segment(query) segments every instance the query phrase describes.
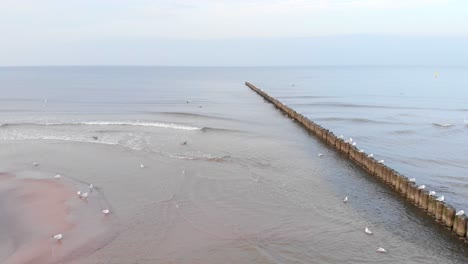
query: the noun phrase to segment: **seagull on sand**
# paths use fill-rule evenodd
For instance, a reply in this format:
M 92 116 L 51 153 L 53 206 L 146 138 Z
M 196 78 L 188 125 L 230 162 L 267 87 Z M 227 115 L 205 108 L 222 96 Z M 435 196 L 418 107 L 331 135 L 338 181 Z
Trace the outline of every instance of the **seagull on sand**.
M 416 179 L 415 178 L 411 178 L 410 177 L 409 182 L 416 182 Z
M 367 227 L 365 229 L 365 233 L 370 235 L 374 233 Z
M 422 190 L 423 188 L 424 190 L 426 186 L 424 185 L 420 185 L 420 187 L 419 185 L 417 189 Z
M 436 199 L 436 200 L 441 202 L 445 200 L 444 196 L 442 194 L 442 196 Z
M 344 203 L 348 202 L 348 197 L 346 196 L 343 201 Z
M 386 253 L 387 252 L 384 248 L 380 247 L 377 249 L 377 252 L 382 253 Z
M 78 198 L 82 199 L 86 199 L 89 195 L 89 193 L 87 192 L 81 193 L 83 192 L 79 191 L 77 192 Z
M 372 153 L 367 156 L 368 157 L 370 158 L 374 156 Z
M 384 162 L 384 160 L 379 160 L 378 162 L 379 164 L 383 164 Z
M 323 155 L 324 154 L 320 153 L 319 152 L 318 157 L 322 157 Z
M 60 176 L 62 175 L 58 174 L 54 176 L 55 179 L 59 179 L 62 177 Z
M 145 165 L 141 164 L 140 163 L 140 168 L 145 168 Z
M 464 210 L 461 210 L 457 212 L 456 215 L 457 216 L 461 216 L 465 214 Z
M 64 236 L 60 233 L 60 234 L 54 235 L 51 237 L 58 241 L 60 241 L 63 237 Z
M 430 191 L 429 194 L 431 196 L 433 196 L 437 193 L 434 191 Z
M 108 215 L 110 212 L 110 210 L 109 209 L 105 209 L 101 211 L 104 215 Z

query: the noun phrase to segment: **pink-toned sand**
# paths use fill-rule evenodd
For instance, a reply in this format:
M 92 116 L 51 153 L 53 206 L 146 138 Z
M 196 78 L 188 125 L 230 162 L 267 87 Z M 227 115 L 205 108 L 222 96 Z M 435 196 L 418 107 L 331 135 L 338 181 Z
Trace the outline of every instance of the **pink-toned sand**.
M 3 217 L 8 225 L 8 231 L 13 247 L 12 253 L 0 262 L 7 264 L 24 264 L 61 263 L 75 259 L 84 254 L 90 254 L 97 248 L 101 247 L 105 240 L 101 238 L 109 235 L 105 222 L 110 219 L 100 213 L 99 203 L 85 202 L 77 198 L 75 188 L 61 180 L 51 179 L 18 179 L 10 175 L 1 174 L 0 179 L 0 205 L 4 213 Z M 51 237 L 62 232 L 64 237 L 61 241 L 57 241 Z M 98 199 L 98 193 L 88 199 Z

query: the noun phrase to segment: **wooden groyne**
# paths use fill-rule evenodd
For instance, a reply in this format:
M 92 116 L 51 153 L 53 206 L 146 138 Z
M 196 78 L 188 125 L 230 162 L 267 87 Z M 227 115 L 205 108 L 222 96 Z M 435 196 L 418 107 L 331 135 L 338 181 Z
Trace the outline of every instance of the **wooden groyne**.
M 454 233 L 460 238 L 468 242 L 467 226 L 468 222 L 466 214 L 456 215 L 456 208 L 443 201 L 438 201 L 436 196 L 430 195 L 427 190 L 418 188 L 419 186 L 408 178 L 371 157 L 343 139 L 335 136 L 331 131 L 320 126 L 266 93 L 249 82 L 244 83 L 250 88 L 262 97 L 302 125 L 307 130 L 348 158 L 384 183 L 392 188 L 399 194 L 408 200 L 417 207 L 426 212 L 431 216 L 439 223 Z

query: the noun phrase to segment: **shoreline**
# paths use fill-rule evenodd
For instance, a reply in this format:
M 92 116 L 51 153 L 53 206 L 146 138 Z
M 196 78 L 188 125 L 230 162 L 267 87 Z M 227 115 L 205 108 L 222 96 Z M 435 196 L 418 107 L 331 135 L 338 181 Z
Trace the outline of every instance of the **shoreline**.
M 3 257 L 2 263 L 8 264 L 25 263 L 59 263 L 65 261 L 70 261 L 93 253 L 96 249 L 104 246 L 107 239 L 100 239 L 111 235 L 109 222 L 113 220 L 105 216 L 98 210 L 97 203 L 91 201 L 92 197 L 87 201 L 78 200 L 74 186 L 61 179 L 28 179 L 18 178 L 10 174 L 0 174 L 0 182 L 2 186 L 0 190 L 0 208 L 2 212 L 3 220 L 6 224 L 7 236 L 3 238 L 11 245 L 8 255 Z M 63 239 L 58 241 L 51 237 L 57 234 L 63 234 Z

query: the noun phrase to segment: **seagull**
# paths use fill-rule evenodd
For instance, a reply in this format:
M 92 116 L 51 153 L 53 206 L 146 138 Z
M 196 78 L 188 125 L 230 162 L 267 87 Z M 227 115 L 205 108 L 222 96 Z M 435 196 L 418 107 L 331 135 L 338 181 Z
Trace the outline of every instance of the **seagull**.
M 368 157 L 370 158 L 373 157 L 373 154 L 372 153 L 367 156 Z
M 442 196 L 436 199 L 436 200 L 441 202 L 445 200 L 443 199 L 445 199 L 443 195 Z
M 365 150 L 361 149 L 360 148 L 359 153 L 363 153 L 364 151 Z
M 324 154 L 320 153 L 319 152 L 318 157 L 322 157 L 323 155 Z
M 457 216 L 461 216 L 465 214 L 464 210 L 461 210 L 457 212 L 456 215 Z
M 374 233 L 367 227 L 365 229 L 365 233 L 370 235 Z
M 379 160 L 378 162 L 379 164 L 383 164 L 384 162 L 384 160 Z
M 337 138 L 342 139 L 345 137 L 342 135 L 341 135 Z
M 35 166 L 39 166 L 39 163 L 35 162 L 33 162 L 32 165 Z
M 420 185 L 420 187 L 419 185 L 417 189 L 422 190 L 423 188 L 424 190 L 426 186 L 424 185 Z
M 54 176 L 55 179 L 59 179 L 62 177 L 60 176 L 62 175 L 58 174 Z
M 109 209 L 105 209 L 101 211 L 104 215 L 108 215 L 110 212 L 110 210 Z
M 387 252 L 384 248 L 380 247 L 377 249 L 377 252 L 382 253 L 386 253 Z
M 80 198 L 85 199 L 89 196 L 89 193 L 87 192 L 85 192 L 81 194 L 80 197 Z
M 431 196 L 433 196 L 437 193 L 434 191 L 430 191 L 429 194 Z
M 77 191 L 77 194 L 79 198 L 81 198 L 82 192 L 81 191 Z
M 51 237 L 58 241 L 60 241 L 63 237 L 64 236 L 60 233 L 60 234 L 54 235 Z
M 355 146 L 356 146 L 356 142 L 353 142 L 352 145 Z
M 140 163 L 140 168 L 145 168 L 145 165 L 141 164 Z
M 344 203 L 348 202 L 348 197 L 346 196 L 343 201 Z
M 416 182 L 416 179 L 415 178 L 411 178 L 410 177 L 409 182 Z
M 90 184 L 89 187 L 90 192 L 92 192 L 94 188 L 93 184 Z

